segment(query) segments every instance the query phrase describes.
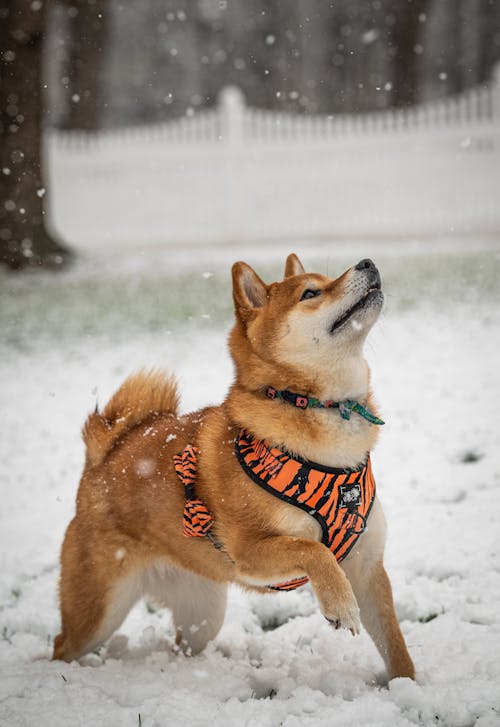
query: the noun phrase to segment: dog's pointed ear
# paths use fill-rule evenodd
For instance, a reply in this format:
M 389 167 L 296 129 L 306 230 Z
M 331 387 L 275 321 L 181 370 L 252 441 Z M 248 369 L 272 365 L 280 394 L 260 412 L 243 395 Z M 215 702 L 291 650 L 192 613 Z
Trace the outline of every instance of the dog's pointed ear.
M 293 253 L 287 257 L 285 267 L 284 278 L 286 278 L 297 275 L 303 274 L 306 272 L 298 257 Z
M 259 309 L 265 306 L 267 302 L 267 287 L 265 284 L 250 266 L 243 262 L 236 262 L 232 268 L 233 290 L 233 296 L 236 313 L 244 320 L 248 321 L 255 317 Z

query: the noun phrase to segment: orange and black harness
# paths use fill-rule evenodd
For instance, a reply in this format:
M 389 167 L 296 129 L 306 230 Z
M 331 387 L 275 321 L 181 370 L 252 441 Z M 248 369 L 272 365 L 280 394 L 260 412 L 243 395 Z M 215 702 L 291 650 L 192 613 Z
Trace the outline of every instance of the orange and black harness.
M 339 562 L 348 554 L 366 527 L 366 522 L 375 498 L 375 483 L 369 458 L 364 466 L 358 470 L 331 468 L 297 458 L 254 437 L 242 429 L 235 441 L 235 453 L 244 472 L 259 486 L 287 503 L 295 505 L 316 519 L 322 530 L 322 543 L 331 550 Z M 195 487 L 197 452 L 195 447 L 188 445 L 183 452 L 174 458 L 176 472 L 185 488 L 186 502 L 184 513 L 184 535 L 189 536 L 207 536 L 217 549 L 222 547 L 209 532 L 214 522 L 204 503 L 195 497 Z M 268 587 L 280 590 L 291 590 L 307 583 L 309 579 L 305 576 Z

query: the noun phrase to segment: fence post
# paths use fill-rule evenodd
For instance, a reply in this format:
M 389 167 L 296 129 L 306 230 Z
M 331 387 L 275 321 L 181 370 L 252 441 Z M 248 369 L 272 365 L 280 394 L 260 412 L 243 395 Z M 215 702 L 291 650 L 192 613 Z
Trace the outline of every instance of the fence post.
M 220 139 L 224 147 L 226 174 L 226 214 L 227 228 L 226 233 L 227 241 L 236 242 L 244 239 L 245 224 L 246 220 L 244 205 L 244 130 L 245 100 L 242 91 L 236 87 L 230 86 L 222 89 L 219 98 L 220 130 Z
M 221 119 L 221 133 L 222 141 L 233 146 L 237 146 L 241 143 L 243 134 L 243 126 L 245 103 L 244 96 L 241 90 L 234 86 L 229 86 L 222 89 L 219 96 L 219 104 Z

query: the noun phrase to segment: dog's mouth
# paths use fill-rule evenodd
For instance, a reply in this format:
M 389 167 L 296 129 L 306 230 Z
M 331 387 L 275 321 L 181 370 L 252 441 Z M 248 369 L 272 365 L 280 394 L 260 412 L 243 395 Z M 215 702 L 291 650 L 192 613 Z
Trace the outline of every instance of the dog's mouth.
M 333 333 L 339 329 L 358 313 L 365 308 L 369 304 L 378 300 L 381 304 L 383 300 L 383 294 L 381 290 L 381 283 L 380 279 L 372 283 L 370 287 L 360 300 L 359 300 L 338 319 L 333 323 L 330 329 L 330 333 Z

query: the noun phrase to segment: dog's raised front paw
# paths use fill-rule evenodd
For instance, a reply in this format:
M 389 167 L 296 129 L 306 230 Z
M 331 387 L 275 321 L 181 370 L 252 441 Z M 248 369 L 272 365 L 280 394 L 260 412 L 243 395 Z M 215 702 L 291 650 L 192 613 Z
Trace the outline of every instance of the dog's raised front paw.
M 344 607 L 338 607 L 330 612 L 324 614 L 329 623 L 336 629 L 344 628 L 350 631 L 353 636 L 359 635 L 361 627 L 359 607 L 357 605 L 356 600 L 348 606 Z

